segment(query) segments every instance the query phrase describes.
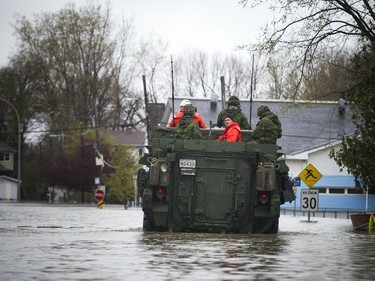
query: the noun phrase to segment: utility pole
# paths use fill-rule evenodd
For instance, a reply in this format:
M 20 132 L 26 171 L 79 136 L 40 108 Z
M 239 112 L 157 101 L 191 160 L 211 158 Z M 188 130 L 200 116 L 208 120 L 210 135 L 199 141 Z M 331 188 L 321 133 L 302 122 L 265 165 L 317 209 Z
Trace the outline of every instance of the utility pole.
M 225 80 L 224 76 L 222 76 L 220 77 L 221 87 L 221 91 L 222 105 L 222 109 L 223 111 L 226 107 L 225 102 L 226 104 L 225 91 Z
M 144 92 L 145 109 L 146 117 L 146 124 L 147 140 L 147 144 L 151 143 L 150 142 L 150 130 L 151 130 L 150 126 L 149 117 L 148 112 L 149 114 L 148 107 L 148 97 L 146 83 L 146 79 L 145 75 L 142 75 L 143 86 Z

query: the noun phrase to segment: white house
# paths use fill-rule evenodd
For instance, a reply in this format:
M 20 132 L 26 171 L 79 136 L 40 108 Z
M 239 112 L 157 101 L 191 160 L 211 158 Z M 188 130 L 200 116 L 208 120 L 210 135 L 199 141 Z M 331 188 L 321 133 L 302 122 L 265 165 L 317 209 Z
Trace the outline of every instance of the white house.
M 18 179 L 15 179 L 10 177 L 4 176 L 0 176 L 0 201 L 17 201 L 17 195 L 18 183 Z
M 16 174 L 14 170 L 14 156 L 17 151 L 9 146 L 5 142 L 0 142 L 0 201 L 4 200 L 8 201 L 13 200 L 17 201 L 18 179 L 16 178 Z

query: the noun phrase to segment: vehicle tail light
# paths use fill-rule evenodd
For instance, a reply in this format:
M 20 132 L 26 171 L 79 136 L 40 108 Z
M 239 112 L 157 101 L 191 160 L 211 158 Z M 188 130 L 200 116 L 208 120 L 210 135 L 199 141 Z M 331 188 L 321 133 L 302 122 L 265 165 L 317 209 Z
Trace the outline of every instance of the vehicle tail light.
M 268 201 L 268 194 L 266 193 L 260 193 L 259 195 L 259 199 L 262 204 L 266 204 Z
M 163 196 L 164 198 L 165 192 L 164 188 L 160 187 L 157 187 L 155 190 L 155 196 L 160 200 L 162 200 Z

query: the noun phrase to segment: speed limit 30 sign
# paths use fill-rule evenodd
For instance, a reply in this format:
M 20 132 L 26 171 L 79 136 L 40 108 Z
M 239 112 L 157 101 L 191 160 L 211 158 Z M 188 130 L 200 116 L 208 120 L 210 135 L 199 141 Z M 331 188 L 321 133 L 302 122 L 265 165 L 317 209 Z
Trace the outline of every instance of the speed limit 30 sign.
M 319 194 L 318 190 L 312 189 L 302 189 L 301 192 L 301 210 L 304 211 L 318 211 L 318 208 Z

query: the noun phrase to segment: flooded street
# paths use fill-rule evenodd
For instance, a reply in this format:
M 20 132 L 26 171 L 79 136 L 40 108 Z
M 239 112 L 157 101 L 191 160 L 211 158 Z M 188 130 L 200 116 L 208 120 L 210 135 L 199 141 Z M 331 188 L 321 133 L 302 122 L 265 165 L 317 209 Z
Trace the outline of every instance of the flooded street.
M 88 206 L 22 204 L 0 203 L 0 275 L 2 280 L 180 280 L 375 280 L 372 270 L 375 266 L 375 235 L 353 231 L 349 219 L 313 218 L 311 223 L 306 222 L 307 218 L 283 214 L 280 218 L 280 229 L 278 235 L 243 235 L 180 233 L 143 233 L 142 228 L 143 213 L 141 209 L 125 209 L 119 205 L 105 205 L 103 209 L 99 209 L 94 205 Z

